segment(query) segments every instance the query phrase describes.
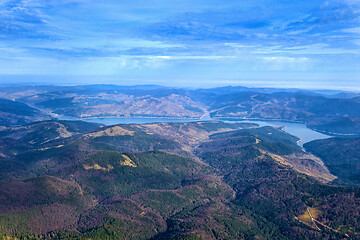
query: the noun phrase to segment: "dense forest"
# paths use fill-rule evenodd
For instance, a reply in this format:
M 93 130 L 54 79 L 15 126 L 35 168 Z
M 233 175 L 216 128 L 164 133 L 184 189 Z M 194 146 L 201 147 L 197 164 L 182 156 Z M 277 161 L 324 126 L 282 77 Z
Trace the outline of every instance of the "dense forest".
M 127 124 L 106 127 L 78 121 L 45 121 L 18 127 L 8 127 L 0 132 L 1 139 L 0 158 L 1 163 L 0 186 L 0 236 L 5 239 L 246 239 L 356 239 L 360 237 L 359 213 L 360 193 L 358 187 L 339 185 L 345 177 L 331 165 L 330 152 L 325 157 L 315 150 L 317 141 L 307 144 L 305 148 L 317 155 L 312 155 L 297 145 L 298 138 L 274 127 L 262 127 L 249 123 L 197 122 L 183 123 Z M 356 139 L 324 140 L 335 141 L 345 147 L 333 149 L 345 159 L 347 146 L 357 149 Z M 320 156 L 324 164 L 316 156 Z

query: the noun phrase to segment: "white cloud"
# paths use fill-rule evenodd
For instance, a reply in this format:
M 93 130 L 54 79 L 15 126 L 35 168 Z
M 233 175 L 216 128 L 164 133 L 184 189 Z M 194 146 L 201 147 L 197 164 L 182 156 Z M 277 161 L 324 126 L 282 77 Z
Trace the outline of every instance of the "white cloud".
M 297 58 L 291 57 L 261 57 L 258 59 L 261 59 L 266 62 L 270 62 L 285 63 L 303 63 L 308 61 L 311 59 L 304 57 Z
M 360 36 L 360 27 L 355 27 L 357 28 L 348 28 L 341 30 L 346 33 L 350 33 L 359 34 Z
M 330 45 L 323 43 L 319 43 L 321 44 L 316 44 L 302 45 L 290 47 L 282 45 L 270 47 L 263 47 L 253 53 L 262 54 L 285 54 L 308 55 L 326 55 L 330 54 L 334 55 L 341 54 L 358 54 L 360 53 L 360 49 L 358 48 L 353 48 L 353 49 L 346 46 L 346 48 L 332 47 Z
M 266 69 L 272 71 L 306 71 L 310 69 L 312 67 L 315 60 L 310 58 L 304 57 L 295 57 L 273 56 L 265 56 L 263 57 L 259 57 L 257 58 L 261 61 L 257 63 L 259 69 L 262 70 Z

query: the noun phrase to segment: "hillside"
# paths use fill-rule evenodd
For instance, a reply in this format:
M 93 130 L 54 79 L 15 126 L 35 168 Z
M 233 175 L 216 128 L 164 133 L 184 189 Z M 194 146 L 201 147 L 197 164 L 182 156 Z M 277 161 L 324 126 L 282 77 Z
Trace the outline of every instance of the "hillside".
M 359 233 L 349 231 L 349 229 L 358 229 L 357 220 L 358 215 L 356 206 L 359 202 L 358 189 L 334 187 L 324 185 L 310 177 L 299 173 L 292 163 L 284 160 L 288 154 L 297 154 L 299 150 L 294 143 L 294 140 L 275 129 L 267 127 L 259 129 L 243 130 L 213 135 L 210 142 L 206 142 L 199 147 L 198 156 L 210 165 L 218 169 L 224 177 L 224 181 L 234 189 L 236 196 L 233 202 L 236 206 L 251 210 L 276 226 L 283 236 L 275 239 L 324 239 L 341 238 L 351 233 L 353 238 L 357 238 Z M 318 213 L 314 216 L 316 223 L 312 221 L 305 221 L 305 216 L 308 210 Z M 303 165 L 308 166 L 315 163 L 310 159 L 303 158 Z M 334 179 L 329 172 L 325 170 L 327 176 Z M 263 137 L 267 133 L 273 133 L 268 137 Z M 311 228 L 304 229 L 302 223 Z M 346 217 L 347 223 L 342 222 Z
M 42 113 L 38 110 L 29 106 L 28 105 L 21 102 L 13 101 L 5 99 L 0 99 L 0 126 L 20 125 L 37 121 L 50 119 L 50 117 Z
M 317 156 L 319 156 L 330 171 L 332 173 L 339 177 L 338 182 L 342 184 L 359 185 L 360 183 L 360 177 L 359 173 L 360 165 L 360 138 L 332 138 L 330 139 L 326 139 L 313 141 L 306 144 L 304 146 L 307 150 Z
M 21 126 L 15 127 L 8 127 L 0 129 L 0 138 L 8 138 L 16 140 L 20 140 L 27 143 L 34 145 L 43 145 L 51 141 L 58 140 L 75 136 L 79 134 L 89 132 L 99 128 L 101 124 L 83 122 L 81 121 L 58 121 L 50 120 L 48 121 L 37 122 Z
M 297 144 L 297 138 L 273 127 L 259 127 L 253 124 L 214 122 L 170 123 L 116 125 L 95 129 L 95 125 L 78 122 L 56 121 L 31 124 L 27 126 L 9 129 L 1 135 L 4 156 L 0 158 L 2 169 L 0 177 L 0 236 L 10 236 L 55 239 L 246 239 L 328 239 L 350 236 L 354 238 L 359 236 L 357 220 L 360 196 L 357 189 L 325 185 L 336 179 L 319 158 L 305 152 Z M 306 216 L 308 208 L 323 226 L 318 230 Z M 73 134 L 67 137 L 61 137 L 57 130 L 60 124 Z M 43 142 L 48 127 L 53 126 L 52 141 Z

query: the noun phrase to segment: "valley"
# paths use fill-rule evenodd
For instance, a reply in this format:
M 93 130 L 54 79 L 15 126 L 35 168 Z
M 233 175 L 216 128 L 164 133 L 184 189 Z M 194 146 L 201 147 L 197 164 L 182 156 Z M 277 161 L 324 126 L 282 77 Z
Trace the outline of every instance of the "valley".
M 319 91 L 307 91 L 299 89 L 270 89 L 258 88 L 230 87 L 203 89 L 188 89 L 164 87 L 155 85 L 139 86 L 93 85 L 83 85 L 81 86 L 23 86 L 16 89 L 9 87 L 0 87 L 0 98 L 4 98 L 0 104 L 0 125 L 10 126 L 33 122 L 37 120 L 60 119 L 109 119 L 108 124 L 117 124 L 110 119 L 122 118 L 125 124 L 127 119 L 146 119 L 153 118 L 175 120 L 181 119 L 185 121 L 197 120 L 207 115 L 212 119 L 244 120 L 277 121 L 286 121 L 305 124 L 309 128 L 326 135 L 352 137 L 360 136 L 360 117 L 359 113 L 360 105 L 360 94 L 343 92 L 331 94 Z M 20 112 L 14 112 L 7 107 L 7 100 L 25 110 Z M 36 118 L 31 116 L 30 111 L 37 111 Z
M 257 239 L 308 239 L 357 238 L 360 233 L 357 221 L 360 197 L 358 188 L 336 184 L 343 178 L 327 162 L 303 150 L 297 143 L 299 139 L 275 127 L 266 126 L 262 127 L 254 123 L 209 121 L 178 123 L 121 124 L 108 126 L 78 121 L 62 121 L 39 122 L 18 127 L 8 127 L 0 132 L 1 147 L 0 152 L 1 169 L 0 180 L 0 235 L 6 238 L 55 239 Z M 310 207 L 318 212 L 313 218 L 320 223 L 316 227 L 301 217 Z
M 0 101 L 0 185 L 0 235 L 2 239 L 189 239 L 356 239 L 360 237 L 359 213 L 360 199 L 358 175 L 359 150 L 357 121 L 358 97 L 342 98 L 311 92 L 238 88 L 198 89 L 194 90 L 169 88 L 157 86 L 140 86 L 124 87 L 112 85 L 91 85 L 87 86 L 60 87 L 43 86 L 14 89 L 0 88 L 0 96 L 7 99 Z M 345 136 L 334 138 L 329 135 Z
M 41 0 L 0 0 L 0 240 L 360 240 L 360 0 L 283 1 L 279 0 L 250 1 L 158 0 L 87 1 L 83 0 L 47 1 Z

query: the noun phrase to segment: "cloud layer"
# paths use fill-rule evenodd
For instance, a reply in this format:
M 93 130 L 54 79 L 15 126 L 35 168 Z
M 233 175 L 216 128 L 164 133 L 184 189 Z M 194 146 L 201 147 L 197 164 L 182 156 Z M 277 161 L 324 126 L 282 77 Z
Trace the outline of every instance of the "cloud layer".
M 244 84 L 250 85 L 258 81 L 270 86 L 278 81 L 284 84 L 284 78 L 288 80 L 287 86 L 317 87 L 329 83 L 328 87 L 338 87 L 360 89 L 360 0 L 324 1 L 304 1 L 264 0 L 252 1 L 176 0 L 172 1 L 158 0 L 132 0 L 114 1 L 66 0 L 62 1 L 46 0 L 0 0 L 0 82 L 8 81 L 5 75 L 23 75 L 113 76 L 108 81 L 123 84 L 122 80 L 131 80 L 139 83 L 156 80 L 159 84 L 186 85 L 193 83 L 199 86 L 209 85 Z M 106 81 L 99 78 L 98 82 Z

